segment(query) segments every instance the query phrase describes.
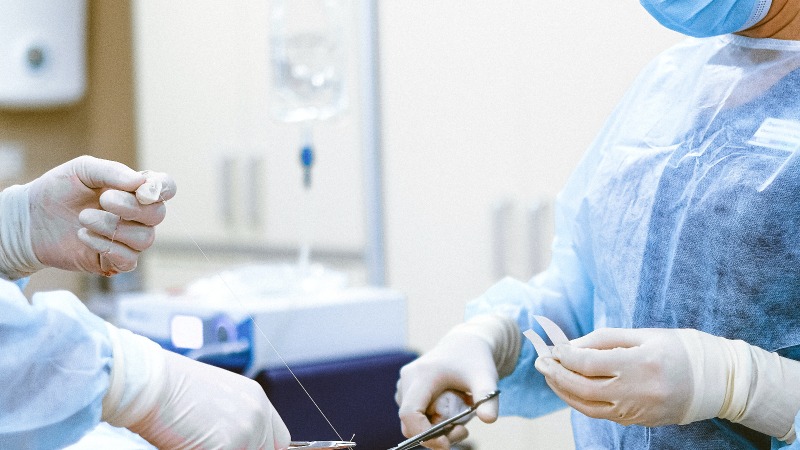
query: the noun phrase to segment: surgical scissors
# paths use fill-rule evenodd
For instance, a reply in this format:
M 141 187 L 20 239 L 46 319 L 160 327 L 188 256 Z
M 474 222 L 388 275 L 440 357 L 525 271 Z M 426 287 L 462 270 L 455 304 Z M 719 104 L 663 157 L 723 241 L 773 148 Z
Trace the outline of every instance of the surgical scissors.
M 356 442 L 346 441 L 292 441 L 290 444 L 289 449 L 310 449 L 325 450 L 348 449 L 356 446 Z
M 410 450 L 422 444 L 421 443 L 439 436 L 446 433 L 455 425 L 454 423 L 473 413 L 481 404 L 499 395 L 500 391 L 495 390 L 476 402 L 470 407 L 452 417 L 433 426 L 427 430 L 402 442 L 389 450 Z

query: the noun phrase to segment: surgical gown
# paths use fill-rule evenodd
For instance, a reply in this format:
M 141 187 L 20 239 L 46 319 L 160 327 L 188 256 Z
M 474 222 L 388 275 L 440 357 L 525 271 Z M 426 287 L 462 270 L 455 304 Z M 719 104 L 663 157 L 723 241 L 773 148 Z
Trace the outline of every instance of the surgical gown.
M 793 359 L 800 358 L 800 92 L 800 42 L 730 36 L 687 40 L 661 54 L 645 68 L 609 119 L 557 199 L 556 228 L 551 266 L 525 283 L 505 278 L 467 306 L 467 317 L 494 311 L 516 318 L 521 329 L 535 328 L 532 314 L 548 315 L 574 339 L 600 327 L 645 328 L 692 328 L 730 339 L 738 339 Z M 622 426 L 609 421 L 593 419 L 572 411 L 573 430 L 577 449 L 759 449 L 781 444 L 744 427 L 717 419 L 666 427 Z M 501 414 L 535 417 L 565 406 L 546 385 L 542 376 L 534 368 L 535 350 L 525 344 L 513 374 L 501 380 Z
M 59 449 L 77 441 L 100 421 L 103 398 L 108 388 L 112 359 L 112 351 L 104 321 L 90 313 L 73 294 L 62 291 L 38 293 L 33 296 L 31 305 L 15 283 L 0 279 L 0 382 L 0 449 Z

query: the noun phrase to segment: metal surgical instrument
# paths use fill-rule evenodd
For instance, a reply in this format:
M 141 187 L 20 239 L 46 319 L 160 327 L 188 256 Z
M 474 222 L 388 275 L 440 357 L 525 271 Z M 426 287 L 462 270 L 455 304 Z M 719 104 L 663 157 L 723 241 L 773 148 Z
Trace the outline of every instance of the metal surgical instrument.
M 323 450 L 348 449 L 356 446 L 356 442 L 346 441 L 292 441 L 290 444 L 289 449 L 312 449 Z
M 460 420 L 471 414 L 483 403 L 499 395 L 500 391 L 496 390 L 476 402 L 470 407 L 452 417 L 433 426 L 427 430 L 402 442 L 389 450 L 410 450 L 420 445 L 421 443 L 439 436 L 448 432 Z

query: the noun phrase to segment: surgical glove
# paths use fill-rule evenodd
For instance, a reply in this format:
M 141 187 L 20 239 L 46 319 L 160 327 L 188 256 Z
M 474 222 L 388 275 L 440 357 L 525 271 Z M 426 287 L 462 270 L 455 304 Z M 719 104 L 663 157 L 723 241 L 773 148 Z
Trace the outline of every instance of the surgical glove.
M 291 442 L 290 433 L 259 384 L 252 379 L 163 350 L 153 342 L 129 332 L 107 325 L 113 348 L 113 365 L 109 389 L 104 397 L 102 419 L 113 426 L 129 428 L 160 449 L 286 449 Z
M 495 314 L 477 317 L 455 327 L 430 351 L 401 369 L 395 399 L 398 405 L 403 435 L 410 437 L 425 431 L 434 424 L 448 418 L 437 407 L 438 400 L 444 392 L 456 391 L 468 394 L 467 404 L 481 399 L 497 389 L 498 378 L 512 373 L 518 357 L 521 343 L 520 333 L 515 321 Z M 456 425 L 448 434 L 423 443 L 428 448 L 445 450 L 450 448 L 451 443 L 465 439 L 469 433 L 463 425 Z M 487 423 L 495 422 L 498 415 L 498 401 L 494 399 L 479 406 L 476 413 L 480 420 Z
M 136 269 L 139 253 L 152 245 L 155 235 L 154 227 L 164 219 L 166 211 L 164 201 L 173 197 L 176 191 L 175 183 L 167 174 L 152 172 L 137 172 L 120 163 L 82 155 L 51 170 L 25 186 L 28 192 L 30 208 L 30 237 L 36 259 L 47 266 L 74 271 L 83 271 L 107 276 Z
M 716 417 L 723 418 L 788 442 L 795 439 L 794 420 L 800 406 L 800 387 L 795 381 L 800 378 L 800 363 L 737 340 L 729 340 L 691 329 L 599 329 L 566 345 L 555 346 L 552 358 L 538 358 L 536 368 L 545 375 L 548 385 L 568 404 L 588 416 L 611 420 L 625 425 L 634 424 L 649 426 L 684 424 Z

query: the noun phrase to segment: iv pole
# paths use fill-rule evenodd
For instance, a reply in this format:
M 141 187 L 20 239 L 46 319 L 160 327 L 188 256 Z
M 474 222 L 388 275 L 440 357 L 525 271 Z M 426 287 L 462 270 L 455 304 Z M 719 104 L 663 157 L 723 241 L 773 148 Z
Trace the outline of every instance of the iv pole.
M 380 122 L 380 98 L 378 46 L 378 23 L 377 0 L 359 0 L 359 56 L 360 80 L 363 117 L 362 124 L 362 138 L 364 154 L 364 171 L 366 234 L 364 253 L 365 264 L 367 271 L 367 282 L 373 286 L 385 286 L 386 282 L 383 195 Z

